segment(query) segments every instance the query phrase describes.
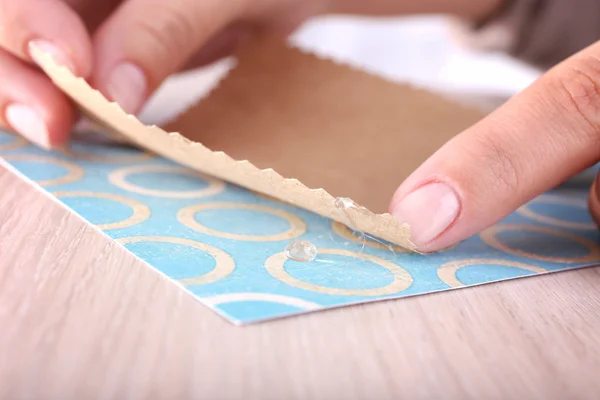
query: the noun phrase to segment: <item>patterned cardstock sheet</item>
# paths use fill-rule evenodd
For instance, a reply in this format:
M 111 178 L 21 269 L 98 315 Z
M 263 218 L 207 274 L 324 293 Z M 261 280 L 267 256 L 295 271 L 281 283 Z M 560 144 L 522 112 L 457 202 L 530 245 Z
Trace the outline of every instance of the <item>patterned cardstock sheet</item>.
M 0 131 L 0 156 L 22 174 L 55 196 L 66 205 L 151 266 L 183 286 L 203 303 L 233 323 L 244 324 L 348 305 L 417 295 L 600 264 L 600 249 L 597 230 L 588 213 L 586 201 L 591 177 L 584 175 L 534 200 L 495 226 L 449 250 L 431 255 L 419 255 L 357 233 L 342 225 L 309 212 L 199 174 L 169 161 L 134 149 L 103 144 L 73 143 L 70 150 L 50 153 L 37 148 L 20 138 Z M 318 248 L 318 255 L 313 262 L 300 262 L 287 259 L 283 250 L 292 240 L 308 240 Z

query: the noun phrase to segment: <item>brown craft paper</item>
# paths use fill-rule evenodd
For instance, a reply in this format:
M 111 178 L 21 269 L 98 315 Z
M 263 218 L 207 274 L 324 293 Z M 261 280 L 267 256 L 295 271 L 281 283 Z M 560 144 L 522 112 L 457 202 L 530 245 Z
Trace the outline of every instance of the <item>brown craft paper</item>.
M 127 115 L 116 103 L 111 103 L 82 79 L 75 77 L 65 68 L 57 66 L 48 55 L 35 50 L 44 70 L 58 86 L 95 120 L 140 147 L 191 168 L 314 212 L 347 225 L 352 229 L 375 236 L 411 250 L 416 250 L 409 237 L 409 228 L 386 213 L 388 204 L 397 186 L 420 164 L 449 139 L 481 118 L 482 112 L 462 107 L 425 91 L 394 83 L 301 51 L 275 38 L 264 37 L 243 45 L 236 54 L 237 65 L 208 96 L 164 127 L 146 126 L 133 116 Z M 355 205 L 345 209 L 340 209 L 337 197 L 351 198 Z

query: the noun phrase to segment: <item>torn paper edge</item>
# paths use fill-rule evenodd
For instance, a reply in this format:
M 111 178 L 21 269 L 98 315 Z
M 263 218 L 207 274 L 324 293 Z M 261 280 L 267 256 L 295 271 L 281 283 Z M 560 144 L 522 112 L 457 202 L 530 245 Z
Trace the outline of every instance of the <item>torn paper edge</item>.
M 120 137 L 148 151 L 166 158 L 185 166 L 256 192 L 261 193 L 336 221 L 345 224 L 350 216 L 353 223 L 352 229 L 372 235 L 412 251 L 418 251 L 410 239 L 410 228 L 407 224 L 399 222 L 389 213 L 377 214 L 354 202 L 354 206 L 341 212 L 336 206 L 336 198 L 322 188 L 309 188 L 295 178 L 285 178 L 272 169 L 260 169 L 247 160 L 235 160 L 222 151 L 213 151 L 200 143 L 191 141 L 178 132 L 167 132 L 155 125 L 145 125 L 134 116 L 126 113 L 116 102 L 109 101 L 97 90 L 92 88 L 85 79 L 75 76 L 68 68 L 56 64 L 50 55 L 43 52 L 34 46 L 32 52 L 42 69 L 60 89 L 81 107 L 85 113 Z M 288 48 L 312 57 L 317 61 L 331 63 L 342 68 L 349 68 L 357 72 L 384 80 L 390 84 L 398 84 L 385 78 L 370 74 L 348 65 L 341 64 L 288 43 Z M 220 87 L 219 83 L 194 104 L 204 100 Z M 227 79 L 235 68 L 235 66 L 221 79 L 220 83 Z M 418 92 L 423 90 L 411 87 Z M 185 110 L 174 117 L 184 114 Z

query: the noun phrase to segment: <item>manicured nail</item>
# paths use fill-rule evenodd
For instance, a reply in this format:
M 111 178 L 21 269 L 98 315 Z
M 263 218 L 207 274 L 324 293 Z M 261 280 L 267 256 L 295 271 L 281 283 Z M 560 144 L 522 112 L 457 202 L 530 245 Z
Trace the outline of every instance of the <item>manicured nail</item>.
M 417 189 L 403 198 L 400 202 L 396 204 L 392 211 L 393 216 L 400 221 L 409 225 L 411 232 L 411 240 L 420 251 L 450 227 L 459 216 L 461 205 L 457 194 L 451 187 L 444 183 L 435 182 L 428 184 Z
M 52 58 L 56 64 L 67 67 L 72 73 L 76 74 L 76 69 L 74 64 L 71 59 L 66 52 L 59 47 L 48 41 L 44 40 L 34 40 L 28 43 L 28 48 L 29 54 L 32 59 L 36 64 L 40 65 L 40 60 L 37 59 L 35 52 L 32 51 L 32 47 L 36 47 L 43 52 L 49 54 Z
M 5 118 L 7 122 L 14 130 L 33 143 L 45 149 L 50 149 L 50 145 L 49 134 L 46 125 L 40 116 L 35 110 L 28 106 L 20 104 L 9 104 L 5 110 Z
M 106 87 L 106 91 L 111 100 L 117 102 L 126 113 L 133 114 L 138 112 L 142 106 L 146 95 L 147 85 L 145 74 L 138 66 L 128 62 L 123 62 L 113 69 L 108 78 L 108 82 Z

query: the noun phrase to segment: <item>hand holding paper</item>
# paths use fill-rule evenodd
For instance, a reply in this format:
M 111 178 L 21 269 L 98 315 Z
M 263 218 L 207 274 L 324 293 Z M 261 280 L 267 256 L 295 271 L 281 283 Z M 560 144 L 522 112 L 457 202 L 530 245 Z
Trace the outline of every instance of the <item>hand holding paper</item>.
M 288 34 L 310 16 L 327 13 L 402 14 L 425 13 L 450 13 L 469 18 L 478 18 L 490 11 L 500 0 L 457 0 L 399 1 L 379 0 L 366 2 L 359 0 L 151 0 L 0 0 L 0 111 L 0 126 L 9 126 L 43 147 L 61 146 L 67 141 L 75 115 L 67 99 L 44 75 L 31 67 L 34 63 L 29 46 L 32 42 L 53 56 L 58 63 L 67 66 L 78 76 L 83 77 L 110 99 L 116 101 L 130 113 L 136 113 L 159 84 L 170 75 L 184 69 L 200 66 L 229 54 L 236 44 L 257 30 Z
M 413 242 L 422 251 L 435 251 L 458 242 L 494 224 L 534 197 L 550 189 L 600 161 L 600 42 L 555 67 L 530 87 L 515 97 L 502 107 L 446 144 L 405 181 L 395 195 L 391 208 L 393 214 L 411 225 Z M 590 196 L 590 210 L 598 222 L 600 214 L 600 202 L 595 184 Z
M 376 14 L 395 13 L 449 12 L 472 18 L 484 16 L 497 6 L 497 0 L 473 2 L 465 0 L 420 2 L 418 7 L 412 2 L 370 2 L 371 8 L 358 1 L 277 1 L 265 0 L 260 2 L 179 0 L 167 2 L 157 0 L 97 1 L 23 0 L 19 2 L 0 0 L 0 104 L 5 111 L 0 120 L 33 141 L 45 147 L 60 146 L 66 142 L 75 115 L 66 97 L 40 72 L 27 65 L 34 60 L 28 51 L 30 42 L 78 75 L 86 78 L 108 98 L 116 101 L 130 113 L 136 113 L 154 89 L 169 75 L 182 69 L 201 65 L 227 54 L 236 44 L 259 27 L 286 34 L 308 16 L 334 11 Z M 451 245 L 491 225 L 531 198 L 597 161 L 599 152 L 597 145 L 598 71 L 595 54 L 600 52 L 593 47 L 554 70 L 505 106 L 448 143 L 404 182 L 394 197 L 390 210 L 395 217 L 411 226 L 411 239 L 420 252 L 435 251 Z M 591 210 L 597 210 L 595 199 Z

